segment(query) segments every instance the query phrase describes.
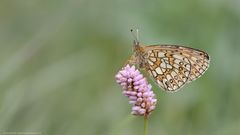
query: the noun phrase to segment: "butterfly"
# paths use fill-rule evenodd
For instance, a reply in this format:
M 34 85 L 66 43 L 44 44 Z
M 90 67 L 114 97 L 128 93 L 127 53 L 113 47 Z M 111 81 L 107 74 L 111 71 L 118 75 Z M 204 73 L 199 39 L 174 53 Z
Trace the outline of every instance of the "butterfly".
M 134 64 L 145 70 L 153 79 L 159 87 L 166 91 L 171 92 L 175 92 L 177 91 L 186 84 L 195 80 L 201 76 L 208 68 L 210 63 L 210 59 L 209 55 L 205 52 L 200 50 L 188 47 L 177 45 L 161 44 L 163 45 L 156 45 L 140 46 L 139 40 L 134 40 L 133 47 L 134 53 L 128 61 L 129 64 Z

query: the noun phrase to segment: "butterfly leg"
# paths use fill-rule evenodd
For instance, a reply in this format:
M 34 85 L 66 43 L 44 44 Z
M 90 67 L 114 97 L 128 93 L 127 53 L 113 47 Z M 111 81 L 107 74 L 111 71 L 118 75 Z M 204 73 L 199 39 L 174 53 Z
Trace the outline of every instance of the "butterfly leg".
M 124 66 L 128 65 L 126 64 L 135 65 L 136 63 L 136 59 L 134 55 L 133 55 L 125 62 Z

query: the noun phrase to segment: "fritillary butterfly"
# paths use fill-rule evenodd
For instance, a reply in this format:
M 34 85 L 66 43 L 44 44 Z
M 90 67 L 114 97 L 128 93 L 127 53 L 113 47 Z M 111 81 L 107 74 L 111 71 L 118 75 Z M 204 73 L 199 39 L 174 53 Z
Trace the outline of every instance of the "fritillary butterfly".
M 165 91 L 174 92 L 178 90 L 187 83 L 188 83 L 198 78 L 206 71 L 209 66 L 210 60 L 209 56 L 206 52 L 196 49 L 188 47 L 177 45 L 158 45 L 140 46 L 140 43 L 136 40 L 134 40 L 133 51 L 134 49 L 134 55 L 129 59 L 128 63 L 137 65 L 141 68 L 145 69 L 157 84 L 161 88 L 165 90 Z

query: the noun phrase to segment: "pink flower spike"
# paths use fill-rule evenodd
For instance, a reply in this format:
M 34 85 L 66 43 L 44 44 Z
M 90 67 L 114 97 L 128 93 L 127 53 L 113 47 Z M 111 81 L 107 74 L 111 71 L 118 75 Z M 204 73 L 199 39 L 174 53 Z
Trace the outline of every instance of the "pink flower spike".
M 131 114 L 141 116 L 146 116 L 150 115 L 152 111 L 156 108 L 156 104 L 157 100 L 155 97 L 155 95 L 151 89 L 152 87 L 146 80 L 146 78 L 140 73 L 138 69 L 135 68 L 135 66 L 126 65 L 126 66 L 122 68 L 122 70 L 117 73 L 115 77 L 116 78 L 116 82 L 122 86 L 123 91 L 123 95 L 129 98 L 129 103 L 133 105 Z

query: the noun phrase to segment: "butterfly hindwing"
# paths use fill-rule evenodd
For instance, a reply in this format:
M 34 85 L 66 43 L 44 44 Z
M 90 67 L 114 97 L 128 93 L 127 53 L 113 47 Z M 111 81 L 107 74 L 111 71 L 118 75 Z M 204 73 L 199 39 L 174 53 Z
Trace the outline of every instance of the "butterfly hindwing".
M 199 50 L 186 47 L 179 46 L 173 45 L 155 45 L 153 46 L 149 46 L 143 47 L 145 52 L 149 55 L 148 56 L 145 61 L 146 61 L 147 65 L 146 69 L 153 78 L 156 83 L 165 90 L 168 91 L 176 91 L 187 83 L 201 76 L 208 67 L 209 65 L 209 58 L 207 54 Z

